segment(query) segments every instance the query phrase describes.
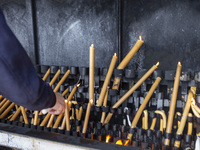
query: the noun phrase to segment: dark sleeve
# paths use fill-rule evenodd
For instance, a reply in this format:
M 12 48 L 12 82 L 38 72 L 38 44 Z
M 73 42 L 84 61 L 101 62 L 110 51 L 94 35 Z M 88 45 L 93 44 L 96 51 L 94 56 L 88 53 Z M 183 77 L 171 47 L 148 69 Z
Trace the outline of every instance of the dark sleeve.
M 55 105 L 56 99 L 55 95 L 51 88 L 47 83 L 43 82 L 41 78 L 38 76 L 36 71 L 30 59 L 22 46 L 10 29 L 6 23 L 5 19 L 0 8 L 0 77 L 0 94 L 2 95 L 11 101 L 19 105 L 32 110 L 40 110 L 45 108 L 49 108 Z

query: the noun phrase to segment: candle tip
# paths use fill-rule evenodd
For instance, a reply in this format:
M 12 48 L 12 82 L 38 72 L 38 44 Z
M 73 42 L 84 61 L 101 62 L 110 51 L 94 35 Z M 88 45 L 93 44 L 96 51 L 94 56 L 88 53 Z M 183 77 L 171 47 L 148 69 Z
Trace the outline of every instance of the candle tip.
M 116 52 L 115 54 L 114 52 L 114 56 L 117 56 Z
M 77 87 L 81 86 L 80 85 L 80 84 L 81 83 L 77 84 Z
M 91 47 L 94 47 L 94 44 L 91 44 Z
M 142 40 L 141 34 L 139 37 L 140 40 Z
M 178 65 L 181 65 L 181 62 L 179 60 Z
M 160 65 L 159 64 L 159 62 L 157 62 L 156 66 Z
M 192 117 L 192 114 L 190 113 L 189 112 L 188 117 Z

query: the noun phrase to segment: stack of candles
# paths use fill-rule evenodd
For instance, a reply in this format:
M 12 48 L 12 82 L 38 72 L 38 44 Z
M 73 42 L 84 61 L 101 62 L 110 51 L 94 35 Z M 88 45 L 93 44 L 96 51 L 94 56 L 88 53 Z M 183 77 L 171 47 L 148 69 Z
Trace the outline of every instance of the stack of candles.
M 131 130 L 127 130 L 121 126 L 117 127 L 116 121 L 111 122 L 111 119 L 116 110 L 122 106 L 122 105 L 131 95 L 135 91 L 143 84 L 158 67 L 159 62 L 151 68 L 117 101 L 112 106 L 110 100 L 108 103 L 110 81 L 114 71 L 117 59 L 116 52 L 113 56 L 97 101 L 95 98 L 94 93 L 94 79 L 95 57 L 95 49 L 93 43 L 89 49 L 89 97 L 87 103 L 87 108 L 83 107 L 86 105 L 79 104 L 78 101 L 73 101 L 73 98 L 80 84 L 75 85 L 65 102 L 66 106 L 65 112 L 57 116 L 49 114 L 45 115 L 43 120 L 38 116 L 42 115 L 39 110 L 34 111 L 34 117 L 32 117 L 31 124 L 38 127 L 45 127 L 63 131 L 66 129 L 65 133 L 69 135 L 74 131 L 77 133 L 81 133 L 80 135 L 85 138 L 86 137 L 86 133 L 91 134 L 103 135 L 103 140 L 105 137 L 105 142 L 108 143 L 113 141 L 118 145 L 136 145 L 138 134 L 135 130 L 142 129 L 146 135 L 148 129 L 152 132 L 159 131 L 160 135 L 151 135 L 159 138 L 165 137 L 163 149 L 171 148 L 172 131 L 174 116 L 177 118 L 182 115 L 178 111 L 175 115 L 175 109 L 180 77 L 182 67 L 180 62 L 178 62 L 177 67 L 169 110 L 168 119 L 166 116 L 166 112 L 163 110 L 159 110 L 153 111 L 155 114 L 160 115 L 160 119 L 155 116 L 152 119 L 151 125 L 149 125 L 149 114 L 147 105 L 153 94 L 157 92 L 157 88 L 162 79 L 158 76 L 153 84 L 153 81 L 151 87 L 139 108 L 133 118 L 131 116 L 132 121 L 128 128 Z M 181 137 L 184 133 L 184 127 L 188 125 L 187 135 L 193 136 L 193 123 L 191 119 L 193 115 L 189 113 L 191 108 L 195 117 L 200 119 L 200 108 L 196 105 L 195 100 L 196 88 L 191 86 L 188 96 L 182 116 L 182 117 L 177 126 L 173 126 L 176 131 L 176 138 L 173 144 L 175 148 L 180 148 L 181 144 Z M 21 120 L 27 125 L 31 122 L 28 120 L 29 116 L 27 114 L 32 112 L 21 106 L 18 106 L 0 95 L 0 119 L 4 119 L 14 107 L 15 111 L 7 119 L 14 122 L 21 112 L 22 114 Z M 117 68 L 117 72 L 115 75 L 112 90 L 119 90 L 120 83 L 122 78 L 122 72 L 132 58 L 142 45 L 145 42 L 140 38 L 122 61 Z M 110 111 L 106 117 L 106 112 L 102 111 L 100 114 L 101 130 L 93 125 L 88 126 L 88 124 L 93 122 L 91 120 L 95 117 L 99 119 L 93 112 L 91 115 L 91 108 L 96 103 L 96 107 L 101 108 L 111 107 Z M 63 76 L 54 89 L 56 93 L 69 75 L 69 69 Z M 52 86 L 58 78 L 60 74 L 60 70 L 58 70 L 48 85 Z M 50 69 L 48 69 L 43 78 L 45 82 L 50 74 Z M 115 124 L 116 129 L 112 132 L 109 128 L 109 122 L 111 125 Z M 68 88 L 61 94 L 64 96 L 69 92 Z M 156 126 L 157 120 L 160 120 L 159 127 Z M 123 127 L 127 127 L 127 123 L 123 123 Z M 146 142 L 143 138 L 139 143 Z M 188 117 L 191 120 L 186 124 Z M 122 116 L 115 116 L 116 118 L 120 118 Z M 149 144 L 151 148 L 154 144 Z M 92 114 L 93 118 L 89 119 Z M 196 135 L 200 136 L 200 132 Z M 76 114 L 76 117 L 73 115 Z M 138 125 L 142 124 L 142 126 Z

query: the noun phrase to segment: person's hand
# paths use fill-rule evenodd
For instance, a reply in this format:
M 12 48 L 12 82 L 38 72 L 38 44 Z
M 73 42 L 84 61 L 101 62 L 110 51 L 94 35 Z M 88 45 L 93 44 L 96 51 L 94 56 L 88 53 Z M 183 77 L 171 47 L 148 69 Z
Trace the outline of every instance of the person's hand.
M 65 99 L 64 98 L 60 93 L 56 92 L 55 91 L 56 99 L 56 103 L 53 107 L 48 109 L 47 112 L 51 114 L 57 115 L 61 113 L 64 113 L 65 109 L 65 105 L 66 107 L 65 103 Z

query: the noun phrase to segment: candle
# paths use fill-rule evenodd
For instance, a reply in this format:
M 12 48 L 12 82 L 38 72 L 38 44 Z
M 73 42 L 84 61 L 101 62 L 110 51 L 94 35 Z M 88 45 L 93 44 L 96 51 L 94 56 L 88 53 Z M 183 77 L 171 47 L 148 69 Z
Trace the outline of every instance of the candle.
M 80 83 L 76 85 L 75 85 L 67 99 L 68 101 L 72 101 L 71 100 L 73 97 L 77 89 L 78 86 L 79 88 L 80 84 Z
M 62 115 L 61 113 L 58 117 L 60 118 L 57 118 L 56 122 L 53 128 L 57 128 L 63 116 L 63 120 L 60 128 L 60 129 L 64 130 L 66 123 L 66 115 L 64 116 L 64 114 Z M 66 109 L 70 112 L 71 107 L 72 103 L 71 101 L 65 100 L 66 106 L 67 107 L 69 107 L 64 110 L 66 111 Z M 68 124 L 67 127 L 68 125 L 68 130 L 70 128 Z M 66 114 L 67 112 L 65 113 Z
M 11 115 L 7 117 L 8 121 L 14 114 L 11 114 Z
M 157 69 L 157 68 L 159 64 L 159 62 L 150 69 L 148 71 L 133 87 L 122 97 L 114 104 L 112 108 L 117 108 L 131 95 L 144 81 L 152 74 L 155 69 Z M 111 113 L 109 113 L 106 118 L 104 124 L 105 124 L 109 122 L 113 114 Z M 160 82 L 161 78 L 159 76 L 157 79 L 157 82 Z
M 11 102 L 10 100 L 7 100 L 4 104 L 0 109 L 0 114 L 4 111 Z
M 144 126 L 145 122 L 144 124 L 145 120 L 144 115 L 142 118 L 142 129 L 146 128 L 144 127 L 145 125 Z
M 182 117 L 181 119 L 180 126 L 179 126 L 177 131 L 176 134 L 181 135 L 182 135 L 187 119 L 187 118 L 190 108 L 193 96 L 194 97 L 196 93 L 196 87 L 191 87 L 188 95 L 187 102 L 186 102 Z M 174 147 L 178 147 L 179 149 L 180 145 L 180 141 L 178 140 L 176 140 L 174 144 Z
M 64 92 L 63 90 L 62 96 L 64 97 L 69 91 L 68 87 Z
M 199 113 L 200 113 L 200 108 L 196 105 L 192 103 L 193 104 L 191 104 L 194 109 Z M 192 101 L 195 102 L 195 100 Z
M 151 97 L 153 93 L 157 87 L 161 80 L 160 76 L 159 78 L 158 76 L 156 80 L 154 83 L 151 87 L 143 102 L 139 108 L 134 118 L 130 127 L 131 128 L 135 128 L 138 122 L 143 110 L 144 110 L 145 107 Z M 132 135 L 130 132 L 127 138 L 127 139 L 131 140 L 132 139 Z
M 21 111 L 21 109 L 20 106 L 11 118 L 10 121 L 14 121 L 20 113 Z
M 103 106 L 106 107 L 107 106 L 108 92 L 108 87 L 107 90 L 106 94 L 104 98 Z M 102 112 L 101 121 L 102 125 L 103 124 L 106 116 L 106 112 Z
M 74 120 L 74 108 L 71 108 L 71 113 L 72 111 L 70 118 L 70 120 Z
M 50 74 L 50 67 L 45 74 L 42 79 L 43 81 L 47 81 L 46 80 Z
M 113 56 L 112 60 L 111 61 L 110 66 L 108 71 L 103 85 L 102 88 L 98 101 L 97 106 L 102 106 L 103 100 L 105 96 L 108 84 L 109 84 L 111 76 L 112 76 L 113 70 L 114 70 L 117 59 L 116 52 Z
M 58 129 L 64 130 L 66 123 L 66 117 L 64 117 L 60 128 Z
M 0 104 L 0 108 L 4 105 L 7 100 L 5 97 L 1 102 Z
M 130 51 L 122 61 L 117 68 L 118 69 L 124 69 L 126 66 L 130 61 L 135 54 L 140 48 L 144 42 L 141 38 L 141 36 L 139 36 L 139 41 L 138 39 L 135 45 L 134 45 Z
M 197 118 L 200 118 L 200 115 L 192 105 L 191 107 L 194 114 Z
M 20 106 L 23 117 L 25 124 L 28 124 L 28 120 L 25 109 L 24 107 Z
M 66 72 L 59 82 L 58 83 L 54 89 L 54 92 L 57 92 L 59 89 L 61 84 L 62 85 L 66 79 L 69 75 L 70 74 L 70 70 L 66 71 Z
M 174 125 L 174 129 L 178 128 L 176 127 L 178 126 L 179 127 L 180 122 L 177 118 L 179 117 L 177 116 L 181 116 L 181 113 L 180 112 L 176 112 L 175 116 L 175 120 L 177 120 L 177 125 Z
M 58 69 L 58 70 L 51 81 L 50 81 L 49 85 L 52 86 L 55 82 L 58 77 L 59 77 L 60 73 L 60 69 Z
M 193 98 L 196 92 L 196 87 L 191 87 L 188 95 L 187 101 L 185 105 L 185 106 L 181 120 L 180 125 L 176 133 L 177 134 L 182 134 L 183 130 L 185 126 L 186 120 L 187 122 L 187 117 L 190 109 L 191 103 L 192 98 Z M 195 93 L 193 93 L 194 91 Z
M 92 100 L 90 99 L 94 100 L 94 73 L 95 59 L 95 51 L 93 43 L 92 46 L 91 44 L 89 51 L 90 49 L 89 54 L 89 99 Z
M 152 74 L 155 69 L 157 69 L 157 68 L 159 64 L 158 62 L 157 64 L 152 67 L 138 82 L 125 94 L 122 98 L 113 105 L 113 108 L 117 108 L 131 95 L 144 81 Z M 160 80 L 162 80 L 158 78 L 158 82 Z
M 82 105 L 79 109 L 78 119 L 76 120 L 80 121 L 82 116 L 82 111 L 83 113 Z M 78 124 L 76 131 L 79 132 L 80 132 L 80 126 Z
M 187 133 L 188 135 L 192 135 L 193 125 L 193 123 L 192 122 L 188 122 L 188 132 Z M 192 117 L 194 116 L 190 113 L 189 112 L 188 117 Z
M 79 115 L 78 117 L 79 113 L 79 109 L 77 108 L 75 108 L 76 114 L 76 119 L 78 119 Z
M 168 119 L 166 133 L 171 133 L 173 122 L 174 115 L 176 103 L 177 96 L 179 84 L 180 79 L 181 69 L 182 67 L 180 62 L 178 62 L 177 67 L 175 78 L 173 89 L 171 101 L 170 106 L 168 117 Z M 168 146 L 170 145 L 170 141 L 169 139 L 165 139 L 164 145 Z
M 64 115 L 64 113 L 60 113 L 62 114 L 59 114 L 54 125 L 53 124 L 53 128 L 58 128 L 59 124 L 62 119 Z
M 150 127 L 151 130 L 154 130 L 157 118 L 153 118 L 152 123 Z
M 86 115 L 85 114 L 84 124 L 83 128 L 82 133 L 86 133 L 88 123 L 90 114 L 91 107 L 94 102 L 93 99 L 90 99 L 90 101 L 87 106 Z
M 3 119 L 10 111 L 15 105 L 16 104 L 12 103 L 0 116 L 0 119 Z
M 158 77 L 152 86 L 145 98 L 143 102 L 139 108 L 132 122 L 131 127 L 131 128 L 135 128 L 143 111 L 149 100 L 157 87 L 161 80 L 161 79 L 162 78 Z
M 2 94 L 1 96 L 0 94 L 0 100 L 4 99 L 3 98 Z
M 20 107 L 19 106 L 15 104 L 15 108 L 16 110 Z
M 51 115 L 52 114 L 47 113 L 47 114 L 41 123 L 40 126 L 45 126 Z
M 34 111 L 34 118 L 33 125 L 37 125 L 38 123 L 38 121 L 39 111 Z
M 66 128 L 67 131 L 70 131 L 70 121 L 69 114 L 68 101 L 66 103 L 65 114 Z
M 79 115 L 78 120 L 81 120 L 83 110 L 82 105 L 79 110 L 79 114 L 78 117 Z
M 144 115 L 144 128 L 142 129 L 147 130 L 148 128 L 148 114 L 147 110 L 145 110 L 143 111 Z
M 141 37 L 140 35 L 139 37 L 139 41 L 138 39 L 135 45 L 134 45 L 130 51 L 118 66 L 117 69 L 124 69 L 126 66 L 128 64 L 135 54 L 137 52 L 144 42 Z M 119 88 L 120 83 L 121 79 L 121 77 L 115 77 L 114 80 L 113 84 L 112 89 L 114 89 L 118 90 Z
M 155 112 L 156 114 L 160 114 L 162 117 L 162 126 L 164 127 L 162 127 L 165 131 L 166 127 L 166 116 L 164 111 L 162 110 L 163 111 L 157 110 Z

